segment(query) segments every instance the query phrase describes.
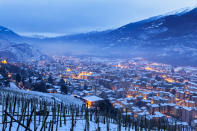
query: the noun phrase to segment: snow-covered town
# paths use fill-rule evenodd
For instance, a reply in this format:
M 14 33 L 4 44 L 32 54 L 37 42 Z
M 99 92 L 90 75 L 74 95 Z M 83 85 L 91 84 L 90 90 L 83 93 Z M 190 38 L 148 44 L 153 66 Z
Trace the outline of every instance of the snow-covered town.
M 120 59 L 91 57 L 57 56 L 53 56 L 53 59 L 49 60 L 37 61 L 32 60 L 31 62 L 23 63 L 9 63 L 9 61 L 1 60 L 0 77 L 1 84 L 6 87 L 17 88 L 26 91 L 36 91 L 48 93 L 52 95 L 69 95 L 81 101 L 90 109 L 97 108 L 98 105 L 103 102 L 108 102 L 112 105 L 114 109 L 123 113 L 128 113 L 132 118 L 139 119 L 145 118 L 151 120 L 167 120 L 169 124 L 195 128 L 197 125 L 197 67 L 176 67 L 165 64 L 150 62 L 142 58 Z
M 0 56 L 0 130 L 5 131 L 197 131 L 197 0 L 85 0 L 2 0 L 0 3 Z

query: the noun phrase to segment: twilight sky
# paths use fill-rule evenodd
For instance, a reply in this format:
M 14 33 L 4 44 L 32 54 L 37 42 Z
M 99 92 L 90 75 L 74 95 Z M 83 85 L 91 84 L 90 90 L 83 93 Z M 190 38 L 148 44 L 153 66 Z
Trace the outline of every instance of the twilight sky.
M 126 24 L 146 18 L 172 11 L 182 8 L 188 7 L 192 7 L 197 5 L 197 0 L 0 0 L 0 24 L 9 28 L 13 30 L 18 33 L 27 35 L 36 34 L 40 34 L 50 36 L 58 35 L 63 34 L 71 34 L 75 33 L 92 31 L 110 29 L 116 28 Z

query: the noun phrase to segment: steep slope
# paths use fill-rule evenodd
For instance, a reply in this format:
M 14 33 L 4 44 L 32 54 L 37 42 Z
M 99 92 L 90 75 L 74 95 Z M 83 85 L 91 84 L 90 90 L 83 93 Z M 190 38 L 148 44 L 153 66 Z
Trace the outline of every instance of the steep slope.
M 0 58 L 10 59 L 8 60 L 13 61 L 25 61 L 33 59 L 31 58 L 38 59 L 42 56 L 42 53 L 37 49 L 33 46 L 29 44 L 26 43 L 27 39 L 27 38 L 24 37 L 19 35 L 11 30 L 5 27 L 1 26 L 0 27 Z
M 99 45 L 101 54 L 114 55 L 132 56 L 131 55 L 141 56 L 155 60 L 158 60 L 164 62 L 168 62 L 172 64 L 183 64 L 182 59 L 186 60 L 185 63 L 196 65 L 197 59 L 196 60 L 197 54 L 197 7 L 192 9 L 187 9 L 183 11 L 176 13 L 172 13 L 165 15 L 153 17 L 145 20 L 128 24 L 117 29 L 107 31 L 90 33 L 84 34 L 80 34 L 60 37 L 49 39 L 47 40 L 57 41 L 68 42 L 72 43 L 73 42 L 84 45 L 84 46 L 88 44 L 93 45 Z
M 187 38 L 191 40 L 191 38 L 195 38 L 196 40 L 197 28 L 197 8 L 193 8 L 195 9 L 187 10 L 182 12 L 171 14 L 160 16 L 153 17 L 148 19 L 137 22 L 131 23 L 127 25 L 121 27 L 117 29 L 106 31 L 100 32 L 96 32 L 84 34 L 80 34 L 55 38 L 55 40 L 59 40 L 84 42 L 95 43 L 100 42 L 109 43 L 128 43 L 131 45 L 135 40 L 140 41 L 152 42 L 155 41 L 155 42 L 160 41 L 167 41 L 171 40 L 176 41 L 179 39 L 181 40 Z
M 140 56 L 144 57 L 148 59 L 155 60 L 172 64 L 187 65 L 187 64 L 196 65 L 197 61 L 197 8 L 192 9 L 188 9 L 177 13 L 173 13 L 165 15 L 153 17 L 145 20 L 128 24 L 117 29 L 104 31 L 100 32 L 93 32 L 53 38 L 38 39 L 32 38 L 22 37 L 18 35 L 12 31 L 4 27 L 0 27 L 0 39 L 6 41 L 16 41 L 40 44 L 45 45 L 42 47 L 48 47 L 48 43 L 52 44 L 59 43 L 67 45 L 64 50 L 67 52 L 73 50 L 78 53 L 76 46 L 82 49 L 88 47 L 92 47 L 88 51 L 91 53 L 87 53 L 87 50 L 81 50 L 81 54 L 85 53 L 89 55 L 89 54 L 106 56 Z M 10 55 L 17 56 L 7 52 L 14 50 L 6 48 L 2 54 Z M 12 44 L 11 47 L 20 51 L 23 50 L 21 45 L 16 45 L 18 46 L 14 48 Z M 29 55 L 35 54 L 30 51 L 26 51 L 31 53 Z M 26 50 L 31 49 L 27 47 Z M 184 59 L 186 61 L 181 61 Z
M 22 40 L 22 37 L 11 30 L 5 27 L 1 26 L 0 27 L 0 39 L 12 41 L 15 41 Z
M 127 38 L 128 41 L 132 39 L 142 40 L 149 41 L 162 41 L 182 39 L 187 37 L 188 38 L 192 37 L 196 38 L 197 30 L 197 8 L 194 9 L 183 13 L 173 14 L 165 16 L 160 16 L 152 18 L 138 22 L 129 24 L 119 28 L 119 29 L 112 31 L 109 35 L 115 36 L 113 40 L 118 40 L 120 39 Z
M 23 61 L 30 60 L 32 58 L 39 58 L 41 55 L 40 51 L 30 45 L 25 43 L 21 43 L 9 42 L 10 41 L 0 39 L 0 57 L 3 58 L 10 59 L 8 60 L 15 61 Z

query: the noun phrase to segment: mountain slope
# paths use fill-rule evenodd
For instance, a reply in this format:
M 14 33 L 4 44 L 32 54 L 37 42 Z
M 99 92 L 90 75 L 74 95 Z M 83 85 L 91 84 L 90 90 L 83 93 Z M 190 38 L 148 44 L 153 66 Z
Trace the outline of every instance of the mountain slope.
M 117 29 L 107 31 L 90 33 L 73 35 L 55 38 L 55 40 L 68 41 L 88 42 L 89 43 L 98 43 L 100 42 L 108 44 L 111 43 L 128 43 L 131 45 L 136 41 L 141 42 L 139 41 L 143 42 L 145 41 L 146 43 L 151 42 L 163 42 L 171 40 L 176 42 L 179 38 L 181 40 L 186 38 L 191 39 L 191 38 L 196 39 L 197 29 L 197 8 L 193 8 L 195 9 L 185 11 L 178 13 L 154 17 L 144 20 L 137 22 L 131 23 L 127 25 L 121 27 Z
M 9 29 L 5 27 L 1 26 L 0 27 L 0 58 L 8 59 L 10 61 L 25 61 L 33 59 L 31 58 L 38 59 L 42 56 L 42 53 L 37 49 L 33 46 L 29 44 L 26 43 L 27 39 L 25 37 L 21 36 Z
M 40 51 L 30 45 L 25 43 L 21 43 L 9 42 L 10 41 L 0 39 L 0 57 L 2 58 L 9 59 L 11 61 L 23 61 L 30 60 L 32 58 L 39 58 L 41 55 Z
M 152 60 L 158 60 L 165 63 L 187 65 L 188 64 L 196 65 L 197 61 L 196 56 L 197 58 L 197 8 L 192 8 L 194 9 L 185 10 L 181 12 L 159 16 L 154 17 L 141 21 L 128 24 L 117 29 L 107 31 L 90 33 L 84 34 L 80 34 L 60 37 L 49 39 L 47 40 L 57 41 L 61 41 L 66 43 L 70 43 L 74 42 L 85 46 L 89 44 L 92 45 L 99 45 L 101 54 L 121 56 L 142 56 Z M 186 60 L 183 62 L 182 60 Z
M 69 45 L 64 48 L 62 45 L 62 50 L 65 52 L 69 52 L 74 49 L 74 55 L 76 52 L 79 54 L 88 54 L 106 56 L 141 56 L 149 59 L 171 64 L 186 65 L 196 65 L 197 61 L 197 7 L 189 10 L 185 10 L 181 12 L 159 16 L 154 17 L 141 21 L 128 24 L 117 29 L 104 31 L 100 32 L 93 32 L 53 38 L 38 39 L 32 38 L 22 37 L 18 35 L 12 31 L 4 27 L 0 27 L 0 39 L 6 41 L 15 41 L 35 43 L 38 45 L 42 44 L 44 48 L 48 49 L 49 43 L 55 45 L 59 43 L 66 45 Z M 9 54 L 8 50 L 4 50 L 4 54 Z M 22 48 L 20 46 L 17 50 Z M 88 47 L 92 48 L 84 49 Z M 33 53 L 30 53 L 30 57 Z M 91 53 L 86 53 L 89 51 Z M 78 53 L 79 51 L 82 53 Z
M 197 33 L 197 8 L 194 9 L 188 12 L 176 14 L 168 15 L 167 16 L 151 18 L 146 20 L 134 23 L 129 24 L 119 28 L 119 29 L 116 30 L 111 32 L 110 35 L 115 35 L 116 37 L 119 36 L 118 39 L 120 39 L 126 37 L 133 38 L 131 39 L 146 40 L 152 41 L 155 40 L 166 40 L 171 39 L 180 38 L 192 35 L 196 35 Z
M 11 30 L 5 27 L 1 26 L 0 27 L 0 39 L 12 41 L 22 40 L 22 37 Z

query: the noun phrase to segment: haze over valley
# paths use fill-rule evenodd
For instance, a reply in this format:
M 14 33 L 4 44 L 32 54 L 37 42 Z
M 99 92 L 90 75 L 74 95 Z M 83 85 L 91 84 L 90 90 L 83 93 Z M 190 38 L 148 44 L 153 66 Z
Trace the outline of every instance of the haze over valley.
M 4 131 L 10 130 L 45 131 L 63 130 L 78 131 L 140 131 L 166 130 L 171 131 L 197 131 L 197 6 L 193 6 L 197 3 L 197 0 L 190 1 L 180 0 L 167 0 L 163 1 L 153 0 L 141 0 L 137 1 L 125 0 L 84 0 L 83 2 L 79 0 L 37 0 L 31 1 L 19 0 L 15 1 L 8 0 L 0 2 L 0 114 L 0 128 Z

